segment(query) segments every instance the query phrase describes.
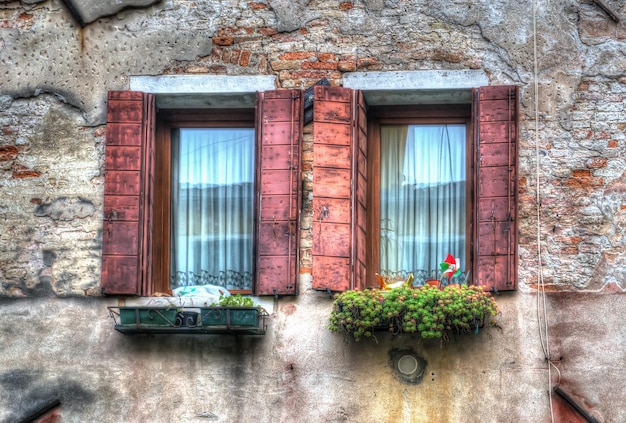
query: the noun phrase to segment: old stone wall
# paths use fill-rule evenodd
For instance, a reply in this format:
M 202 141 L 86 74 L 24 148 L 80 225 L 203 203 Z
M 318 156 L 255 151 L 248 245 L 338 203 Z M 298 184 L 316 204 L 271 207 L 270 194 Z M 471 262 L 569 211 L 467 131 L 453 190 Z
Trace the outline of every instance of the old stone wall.
M 626 119 L 625 26 L 602 11 L 595 2 L 427 0 L 281 1 L 256 0 L 116 2 L 79 23 L 67 4 L 90 9 L 88 1 L 0 1 L 0 298 L 0 386 L 0 421 L 14 421 L 50 398 L 60 398 L 63 421 L 211 421 L 358 422 L 551 421 L 549 387 L 558 381 L 602 422 L 625 422 L 624 348 L 626 333 L 619 317 L 625 313 Z M 339 86 L 347 72 L 468 69 L 483 70 L 491 84 L 517 84 L 521 88 L 519 246 L 519 290 L 496 298 L 501 307 L 501 327 L 447 346 L 382 335 L 377 343 L 354 344 L 326 330 L 331 299 L 311 289 L 311 127 L 305 129 L 300 297 L 273 300 L 268 334 L 262 338 L 206 337 L 130 337 L 114 332 L 106 307 L 117 302 L 99 295 L 106 91 L 127 88 L 131 75 L 276 75 L 278 88 L 306 88 L 322 77 Z M 399 383 L 388 361 L 393 350 L 410 348 L 427 361 L 428 376 L 417 386 Z M 537 294 L 540 283 L 552 291 L 545 300 L 553 366 L 550 374 L 538 333 L 542 323 Z M 626 5 L 620 1 L 603 1 L 619 16 L 626 16 Z M 554 407 L 567 410 L 556 398 Z

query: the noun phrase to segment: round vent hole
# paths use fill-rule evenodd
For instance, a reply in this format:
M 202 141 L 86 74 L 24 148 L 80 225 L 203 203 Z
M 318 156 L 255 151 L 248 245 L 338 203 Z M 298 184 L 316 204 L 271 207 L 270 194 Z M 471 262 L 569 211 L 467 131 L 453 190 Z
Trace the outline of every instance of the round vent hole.
M 404 355 L 398 360 L 397 365 L 398 369 L 401 373 L 405 375 L 410 375 L 417 371 L 419 365 L 417 360 L 414 356 L 410 355 Z

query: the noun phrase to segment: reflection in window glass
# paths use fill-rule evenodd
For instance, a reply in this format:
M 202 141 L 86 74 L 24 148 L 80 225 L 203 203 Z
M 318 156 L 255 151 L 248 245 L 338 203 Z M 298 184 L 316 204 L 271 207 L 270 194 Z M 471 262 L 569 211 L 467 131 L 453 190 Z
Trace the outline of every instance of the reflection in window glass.
M 231 290 L 252 289 L 254 210 L 254 160 L 255 136 L 253 128 L 185 128 L 173 130 L 172 136 L 171 233 L 171 249 L 170 284 L 171 288 L 190 285 L 219 285 Z
M 406 276 L 412 272 L 417 280 L 438 275 L 438 266 L 449 253 L 461 260 L 460 267 L 464 268 L 466 229 L 466 128 L 464 124 L 446 124 L 442 125 L 381 125 L 381 161 L 380 165 L 381 185 L 380 209 L 381 214 L 380 255 L 380 271 L 383 276 Z

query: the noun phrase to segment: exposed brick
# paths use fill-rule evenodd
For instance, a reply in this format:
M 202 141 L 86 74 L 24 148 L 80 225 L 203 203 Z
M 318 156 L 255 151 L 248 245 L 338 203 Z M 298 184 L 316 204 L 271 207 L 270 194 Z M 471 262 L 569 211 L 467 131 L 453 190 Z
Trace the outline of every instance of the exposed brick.
M 587 129 L 577 129 L 573 131 L 572 132 L 573 138 L 576 139 L 591 139 L 593 132 Z
M 267 5 L 263 3 L 250 2 L 249 4 L 251 8 L 255 10 L 264 9 L 268 6 Z
M 303 62 L 301 66 L 303 70 L 309 69 L 324 70 L 335 70 L 338 68 L 338 64 L 335 62 Z
M 224 49 L 221 56 L 221 61 L 225 63 L 226 63 L 230 62 L 231 54 L 232 56 L 232 51 L 227 49 Z
M 560 253 L 566 255 L 576 255 L 579 253 L 578 248 L 577 246 L 568 246 L 560 248 Z
M 592 158 L 594 159 L 589 159 L 585 165 L 589 168 L 603 168 L 607 166 L 607 158 Z
M 268 71 L 267 60 L 265 56 L 261 56 L 258 63 L 257 68 L 261 73 L 266 73 L 264 72 Z
M 281 70 L 278 75 L 280 80 L 287 80 L 292 78 L 292 74 L 290 71 L 286 70 Z
M 12 174 L 12 177 L 16 179 L 35 178 L 39 177 L 41 176 L 41 172 L 34 170 L 28 169 L 24 167 L 20 167 L 20 168 L 14 170 Z
M 356 71 L 356 62 L 353 60 L 346 60 L 344 61 L 340 61 L 339 60 L 337 69 L 340 71 L 345 72 L 351 72 Z
M 607 144 L 607 147 L 610 148 L 616 148 L 620 145 L 619 144 L 617 140 L 609 140 Z
M 374 57 L 366 57 L 364 58 L 359 58 L 357 61 L 357 68 L 362 68 L 377 64 L 377 59 Z
M 337 71 L 331 71 L 327 76 L 331 85 L 336 86 L 338 86 L 342 76 L 341 72 Z M 336 80 L 336 84 L 334 81 L 332 80 Z
M 239 62 L 240 66 L 244 66 L 244 67 L 248 66 L 250 61 L 251 53 L 249 50 L 246 50 L 242 51 Z
M 212 53 L 211 55 L 214 59 L 221 60 L 221 59 L 223 52 L 223 48 L 219 47 L 214 45 L 212 49 Z
M 16 147 L 12 146 L 7 146 L 3 147 L 0 147 L 0 161 L 9 161 L 14 160 L 16 159 L 18 154 L 18 150 Z
M 581 237 L 573 236 L 561 236 L 556 238 L 555 237 L 555 241 L 563 244 L 570 245 L 576 245 L 581 243 L 582 242 L 582 238 Z
M 604 186 L 604 178 L 582 176 L 584 177 L 580 177 L 568 179 L 563 182 L 563 185 L 574 188 L 586 188 Z
M 241 50 L 237 49 L 238 50 L 233 50 L 231 53 L 230 63 L 233 64 L 238 64 L 240 53 L 241 55 Z
M 337 56 L 336 54 L 332 53 L 319 53 L 317 56 L 319 61 L 335 61 Z
M 600 38 L 604 38 L 608 37 L 613 34 L 615 30 L 615 26 L 606 19 L 581 19 L 579 22 L 579 29 L 581 33 L 587 37 Z
M 462 56 L 459 54 L 452 53 L 448 53 L 444 56 L 444 60 L 447 62 L 452 63 L 460 63 L 462 60 Z
M 272 40 L 278 43 L 296 43 L 301 42 L 300 35 L 296 33 L 278 33 L 273 36 L 272 35 Z
M 591 176 L 591 171 L 586 169 L 575 169 L 577 170 L 573 170 L 572 174 L 574 178 L 578 178 L 587 177 Z
M 295 60 L 288 60 L 284 61 L 276 61 L 270 62 L 270 64 L 271 68 L 275 71 L 287 70 L 292 69 L 298 69 L 300 66 L 300 62 Z
M 353 7 L 353 3 L 351 2 L 341 2 L 339 5 L 339 9 L 342 10 L 351 10 Z
M 298 51 L 300 52 L 288 52 L 284 53 L 280 56 L 278 57 L 282 60 L 304 60 L 315 56 L 315 52 L 304 52 Z
M 213 44 L 219 45 L 222 46 L 228 46 L 233 44 L 235 39 L 231 36 L 219 36 L 217 37 L 213 37 L 212 40 Z
M 276 34 L 278 33 L 276 29 L 274 28 L 265 27 L 261 27 L 257 29 L 257 33 L 267 36 L 271 36 Z
M 325 77 L 326 76 L 326 72 L 322 71 L 294 71 L 291 76 L 295 79 L 320 79 Z

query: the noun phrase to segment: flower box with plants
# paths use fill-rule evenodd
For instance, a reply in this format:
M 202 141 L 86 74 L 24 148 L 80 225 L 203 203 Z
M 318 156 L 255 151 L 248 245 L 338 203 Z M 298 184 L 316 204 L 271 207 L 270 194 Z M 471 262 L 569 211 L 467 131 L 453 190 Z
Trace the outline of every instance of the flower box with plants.
M 259 306 L 255 306 L 253 300 L 248 297 L 243 297 L 239 294 L 225 297 L 220 297 L 219 304 L 214 304 L 209 307 L 200 307 L 201 326 L 207 326 L 244 327 L 256 327 L 259 323 L 259 319 L 265 311 Z
M 420 287 L 405 284 L 389 290 L 377 289 L 358 291 L 348 291 L 336 294 L 329 322 L 329 329 L 352 337 L 357 341 L 363 338 L 373 337 L 376 330 L 388 330 L 395 334 L 404 333 L 416 334 L 426 339 L 439 339 L 443 342 L 449 340 L 451 334 L 455 334 L 477 332 L 479 328 L 485 324 L 496 325 L 495 317 L 498 313 L 497 305 L 489 292 L 483 291 L 482 287 L 452 284 L 443 288 L 427 285 Z

